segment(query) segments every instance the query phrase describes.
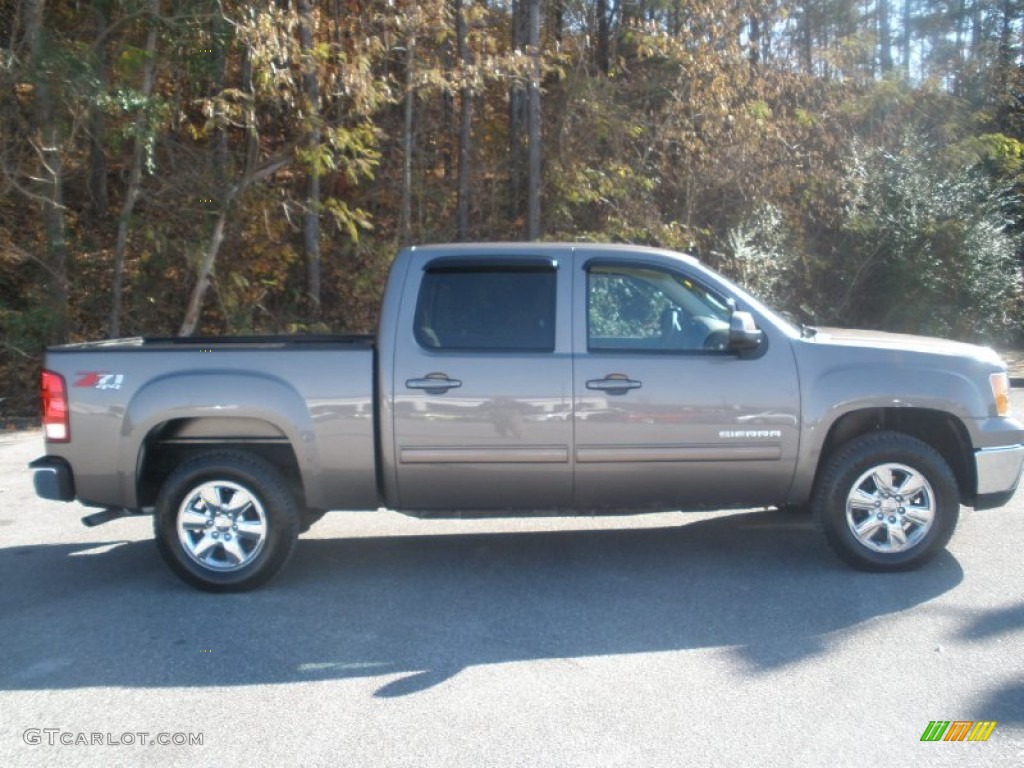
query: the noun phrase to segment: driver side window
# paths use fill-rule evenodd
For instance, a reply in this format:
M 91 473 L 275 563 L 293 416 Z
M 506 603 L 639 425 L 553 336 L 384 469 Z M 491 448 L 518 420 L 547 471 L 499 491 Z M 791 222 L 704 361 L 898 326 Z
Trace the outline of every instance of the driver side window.
M 654 267 L 591 265 L 587 274 L 587 308 L 588 348 L 592 351 L 708 351 L 724 349 L 728 340 L 729 308 L 719 299 L 684 277 Z

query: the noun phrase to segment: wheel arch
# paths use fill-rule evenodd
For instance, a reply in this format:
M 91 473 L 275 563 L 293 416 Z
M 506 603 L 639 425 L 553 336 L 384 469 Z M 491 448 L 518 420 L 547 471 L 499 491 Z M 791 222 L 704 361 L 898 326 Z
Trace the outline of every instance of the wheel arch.
M 288 384 L 276 378 L 255 373 L 210 372 L 198 374 L 173 375 L 156 379 L 138 392 L 129 404 L 123 420 L 120 465 L 121 496 L 128 508 L 144 508 L 153 504 L 159 484 L 174 468 L 165 465 L 172 460 L 178 463 L 202 452 L 225 448 L 253 453 L 279 467 L 303 498 L 313 506 L 319 506 L 319 475 L 320 459 L 311 416 L 301 396 Z M 188 393 L 188 398 L 183 405 L 183 393 Z
M 814 474 L 816 485 L 824 468 L 835 453 L 852 439 L 878 431 L 894 431 L 914 437 L 937 451 L 950 467 L 956 480 L 961 503 L 970 505 L 976 496 L 977 478 L 969 432 L 961 420 L 948 412 L 927 408 L 905 407 L 869 407 L 848 412 L 833 422 L 824 439 Z
M 239 452 L 257 456 L 275 467 L 281 472 L 299 503 L 305 506 L 306 495 L 298 457 L 288 437 L 273 423 L 259 418 L 186 417 L 166 420 L 154 426 L 142 441 L 135 481 L 137 499 L 140 507 L 148 507 L 153 505 L 164 482 L 176 467 L 196 456 L 219 451 Z

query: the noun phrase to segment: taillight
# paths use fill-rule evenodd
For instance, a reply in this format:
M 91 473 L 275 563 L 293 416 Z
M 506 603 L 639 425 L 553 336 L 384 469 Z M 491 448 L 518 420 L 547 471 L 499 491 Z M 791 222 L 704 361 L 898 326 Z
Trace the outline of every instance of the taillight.
M 65 381 L 61 375 L 44 369 L 41 378 L 42 421 L 46 440 L 52 442 L 70 442 L 69 412 Z

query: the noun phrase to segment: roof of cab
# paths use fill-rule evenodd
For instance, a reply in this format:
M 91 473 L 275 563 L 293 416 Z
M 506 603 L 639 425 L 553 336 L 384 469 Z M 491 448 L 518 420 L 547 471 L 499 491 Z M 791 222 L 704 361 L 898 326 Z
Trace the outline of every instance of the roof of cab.
M 530 242 L 476 242 L 418 245 L 409 246 L 406 251 L 436 255 L 472 255 L 476 256 L 526 254 L 556 254 L 577 251 L 584 251 L 588 253 L 631 253 L 662 256 L 694 263 L 701 263 L 692 255 L 666 249 L 641 245 L 579 242 L 555 242 L 534 241 Z

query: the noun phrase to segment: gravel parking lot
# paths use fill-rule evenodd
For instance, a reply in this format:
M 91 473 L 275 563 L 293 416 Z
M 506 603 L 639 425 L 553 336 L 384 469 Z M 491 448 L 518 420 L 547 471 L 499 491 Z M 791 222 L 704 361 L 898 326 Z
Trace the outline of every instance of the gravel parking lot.
M 830 554 L 808 518 L 781 511 L 653 515 L 628 518 L 426 522 L 386 512 L 334 513 L 302 538 L 292 563 L 278 579 L 255 593 L 214 596 L 190 590 L 171 575 L 156 555 L 148 519 L 125 519 L 91 530 L 80 525 L 81 507 L 36 500 L 25 464 L 43 451 L 39 433 L 0 435 L 0 765 L 377 766 L 879 766 L 1024 765 L 1024 584 L 1020 568 L 1024 526 L 1024 494 L 1003 509 L 965 514 L 948 552 L 920 572 L 877 576 L 850 571 Z M 987 743 L 919 741 L 932 720 L 998 721 Z M 1014 392 L 1018 413 L 1024 412 L 1024 397 Z

